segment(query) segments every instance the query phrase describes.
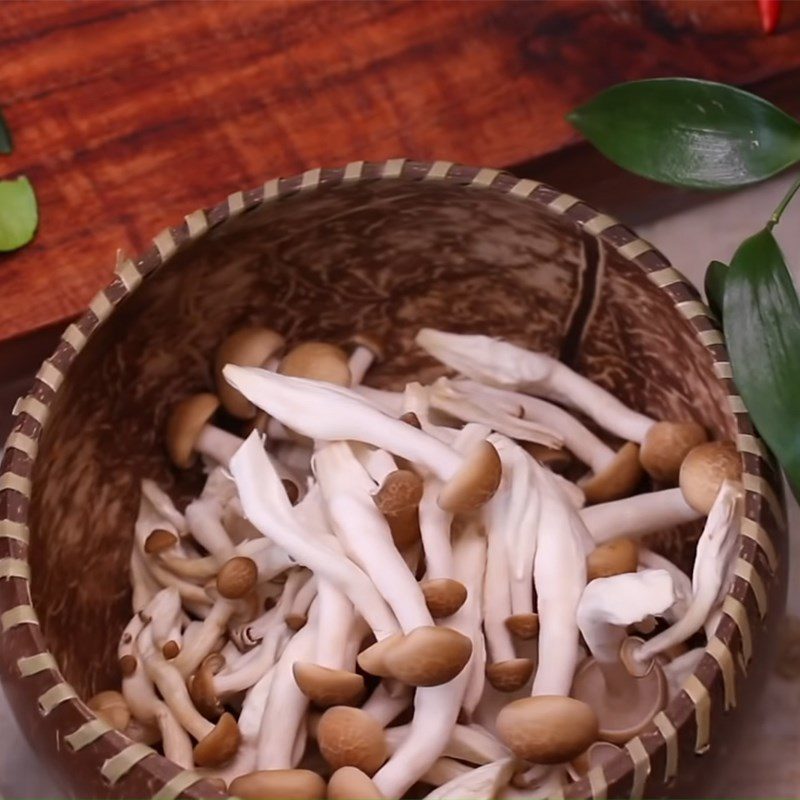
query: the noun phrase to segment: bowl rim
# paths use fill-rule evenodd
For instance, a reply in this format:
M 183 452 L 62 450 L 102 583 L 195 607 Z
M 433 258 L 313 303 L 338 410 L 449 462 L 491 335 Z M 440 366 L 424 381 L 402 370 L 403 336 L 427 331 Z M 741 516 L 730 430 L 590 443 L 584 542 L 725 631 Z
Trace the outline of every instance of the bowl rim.
M 782 492 L 771 457 L 757 436 L 733 382 L 731 367 L 718 323 L 693 286 L 657 249 L 616 220 L 578 199 L 539 182 L 496 169 L 461 166 L 448 161 L 425 162 L 396 158 L 378 162 L 355 161 L 339 168 L 315 168 L 289 178 L 275 178 L 254 189 L 234 192 L 218 205 L 188 214 L 179 225 L 163 229 L 135 259 L 119 256 L 112 280 L 93 299 L 82 316 L 67 326 L 53 354 L 41 364 L 30 391 L 14 405 L 12 427 L 0 467 L 0 585 L 0 647 L 13 637 L 15 669 L 3 668 L 2 681 L 15 692 L 36 697 L 42 717 L 63 706 L 75 711 L 68 723 L 62 713 L 54 716 L 48 730 L 56 729 L 61 774 L 70 770 L 70 759 L 80 751 L 97 752 L 92 759 L 109 788 L 123 778 L 135 789 L 137 776 L 158 787 L 158 798 L 226 796 L 192 770 L 184 770 L 146 746 L 133 743 L 96 717 L 65 682 L 40 630 L 30 591 L 28 508 L 32 489 L 31 478 L 39 440 L 53 400 L 69 368 L 89 338 L 123 300 L 179 250 L 229 220 L 275 202 L 328 187 L 381 180 L 442 183 L 509 195 L 571 223 L 577 234 L 595 237 L 643 272 L 685 318 L 712 359 L 714 372 L 728 395 L 729 411 L 735 421 L 737 449 L 742 459 L 746 501 L 738 561 L 717 629 L 696 669 L 675 699 L 654 719 L 654 726 L 626 744 L 616 758 L 564 789 L 567 797 L 623 796 L 617 788 L 632 779 L 628 796 L 641 797 L 647 784 L 664 787 L 678 772 L 679 745 L 689 736 L 693 752 L 704 753 L 709 747 L 712 694 L 723 695 L 725 710 L 735 705 L 737 666 L 742 675 L 752 655 L 753 622 L 759 623 L 767 613 L 768 589 L 778 570 L 778 539 L 782 536 L 784 515 Z M 26 685 L 35 677 L 37 697 Z M 666 764 L 661 775 L 654 773 L 654 764 Z

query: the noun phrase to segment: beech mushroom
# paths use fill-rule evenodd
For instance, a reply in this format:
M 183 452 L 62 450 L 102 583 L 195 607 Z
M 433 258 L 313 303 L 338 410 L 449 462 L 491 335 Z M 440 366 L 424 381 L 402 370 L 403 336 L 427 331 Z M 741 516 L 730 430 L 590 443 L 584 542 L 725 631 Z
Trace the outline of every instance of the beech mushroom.
M 373 501 L 387 522 L 397 549 L 403 551 L 421 538 L 421 524 L 419 508 L 423 495 L 423 481 L 415 472 L 403 469 L 395 469 L 382 480 L 377 491 L 373 496 Z
M 662 667 L 667 683 L 668 691 L 668 695 L 670 699 L 676 697 L 681 690 L 688 677 L 695 672 L 705 652 L 705 648 L 698 647 L 681 654 L 671 660 Z
M 636 572 L 639 562 L 639 546 L 637 541 L 626 537 L 613 539 L 597 546 L 587 557 L 587 581 L 619 574 Z
M 308 617 L 308 612 L 313 602 L 317 595 L 318 580 L 312 575 L 308 581 L 299 589 L 293 600 L 291 605 L 286 614 L 285 621 L 288 627 L 293 631 L 298 631 L 307 623 Z
M 375 337 L 362 333 L 354 335 L 350 339 L 352 349 L 348 359 L 348 363 L 351 379 L 351 386 L 361 385 L 372 364 L 383 359 L 383 348 Z
M 387 759 L 388 751 L 383 726 L 363 710 L 344 706 L 329 708 L 320 718 L 317 730 L 317 740 L 322 755 L 333 770 L 346 766 L 355 767 L 372 777 Z
M 634 660 L 641 665 L 646 665 L 658 654 L 677 644 L 685 641 L 702 628 L 707 618 L 717 604 L 722 602 L 729 585 L 737 551 L 743 505 L 743 491 L 740 484 L 725 479 L 710 511 L 702 534 L 697 544 L 692 580 L 693 595 L 687 611 L 674 624 L 634 650 Z
M 219 399 L 228 413 L 240 419 L 253 419 L 256 415 L 257 408 L 224 380 L 222 373 L 224 366 L 229 363 L 245 367 L 277 366 L 276 356 L 284 346 L 285 342 L 282 336 L 269 328 L 255 327 L 247 327 L 238 330 L 229 335 L 218 347 L 215 355 L 214 368 L 215 385 Z
M 304 342 L 291 349 L 280 362 L 278 372 L 283 375 L 314 380 L 346 387 L 351 385 L 351 376 L 346 353 L 340 348 L 331 344 L 320 342 Z
M 161 649 L 163 656 L 167 659 L 175 658 L 180 651 L 181 641 L 181 599 L 178 590 L 173 587 L 168 587 L 161 590 L 140 613 L 150 622 L 154 643 Z
M 368 443 L 419 464 L 445 482 L 438 501 L 443 508 L 455 511 L 469 511 L 478 508 L 490 498 L 499 484 L 501 465 L 495 449 L 486 441 L 479 442 L 469 455 L 462 456 L 434 438 L 384 414 L 368 405 L 354 392 L 320 382 L 273 374 L 266 371 L 228 366 L 225 370 L 226 379 L 254 402 L 300 433 L 315 439 L 326 441 L 352 439 Z
M 700 519 L 701 514 L 688 504 L 680 488 L 675 488 L 647 493 L 609 502 L 586 507 L 580 510 L 580 516 L 596 544 L 602 544 L 611 540 L 624 537 L 640 538 L 648 534 L 667 529 Z
M 640 621 L 651 615 L 660 615 L 674 603 L 674 592 L 671 578 L 666 571 L 647 570 L 634 574 L 622 574 L 594 580 L 587 586 L 577 610 L 578 625 L 592 655 L 582 666 L 576 675 L 572 689 L 574 696 L 590 705 L 598 716 L 600 737 L 615 744 L 622 744 L 640 732 L 664 706 L 666 701 L 666 684 L 660 665 L 653 663 L 649 669 L 632 674 L 624 660 L 623 648 L 627 626 Z
M 597 741 L 590 745 L 586 751 L 573 759 L 568 766 L 568 771 L 571 778 L 576 781 L 588 773 L 591 769 L 607 764 L 623 752 L 620 747 L 609 742 L 601 741 Z
M 371 694 L 362 707 L 362 710 L 370 715 L 383 726 L 387 726 L 392 722 L 404 711 L 408 708 L 412 700 L 412 692 L 411 687 L 399 683 L 390 690 L 387 686 L 392 682 L 382 681 Z
M 87 706 L 100 718 L 112 727 L 119 731 L 124 732 L 130 723 L 131 713 L 129 706 L 120 692 L 111 690 L 106 690 L 98 693 L 87 701 Z
M 687 455 L 680 469 L 680 487 L 689 505 L 703 515 L 709 514 L 722 484 L 726 480 L 737 482 L 741 480 L 742 467 L 740 456 L 732 442 L 710 442 L 696 447 Z
M 451 758 L 477 765 L 483 765 L 508 758 L 511 752 L 498 740 L 479 725 L 469 725 L 457 724 L 454 728 L 449 740 L 442 752 L 442 756 Z M 390 728 L 385 731 L 386 745 L 390 754 L 394 752 L 409 733 L 410 725 L 403 725 Z
M 514 771 L 516 761 L 512 758 L 505 758 L 477 768 L 444 784 L 440 785 L 426 796 L 426 800 L 486 800 L 495 797 L 498 791 L 507 784 Z
M 591 707 L 580 700 L 565 696 L 540 695 L 514 701 L 506 705 L 497 716 L 497 731 L 501 739 L 518 758 L 538 764 L 564 764 L 585 751 L 598 738 L 598 720 Z
M 246 800 L 319 800 L 325 796 L 326 790 L 325 781 L 313 771 L 302 769 L 271 769 L 269 770 L 260 770 L 239 776 L 232 781 L 228 790 L 230 796 Z
M 639 568 L 648 569 L 664 570 L 668 572 L 673 582 L 675 600 L 671 607 L 664 612 L 662 616 L 670 623 L 674 623 L 686 614 L 692 598 L 692 581 L 681 569 L 668 559 L 653 551 L 639 546 L 638 553 Z
M 384 797 L 371 779 L 364 773 L 354 767 L 345 766 L 335 771 L 329 779 L 327 789 L 327 800 L 384 800 Z
M 480 335 L 460 335 L 422 328 L 416 336 L 416 343 L 446 365 L 475 380 L 509 389 L 523 389 L 580 409 L 604 428 L 623 439 L 641 444 L 645 457 L 641 464 L 646 470 L 656 464 L 659 474 L 676 474 L 698 431 L 697 423 L 690 422 L 661 422 L 658 428 L 650 417 L 630 409 L 608 392 L 551 356 L 526 350 L 507 342 Z M 658 451 L 658 458 L 655 462 L 647 456 L 653 448 Z M 657 436 L 655 446 L 649 436 Z

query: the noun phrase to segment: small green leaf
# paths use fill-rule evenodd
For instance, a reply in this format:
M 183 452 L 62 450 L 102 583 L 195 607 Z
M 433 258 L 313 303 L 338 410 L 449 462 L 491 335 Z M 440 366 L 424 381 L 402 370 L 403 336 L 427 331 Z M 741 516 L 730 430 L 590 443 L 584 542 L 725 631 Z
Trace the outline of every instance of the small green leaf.
M 26 244 L 33 238 L 38 222 L 38 212 L 36 199 L 33 188 L 26 177 L 21 176 L 15 180 L 0 180 L 0 252 L 4 252 L 14 250 Z
M 712 189 L 730 188 L 760 181 L 780 172 L 800 160 L 800 123 L 770 103 L 752 94 L 723 84 L 684 78 L 666 78 L 625 83 L 610 88 L 570 114 L 568 118 L 604 155 L 625 169 L 660 182 L 682 187 Z
M 705 291 L 708 304 L 718 319 L 722 319 L 723 301 L 725 281 L 726 274 L 729 268 L 726 264 L 718 261 L 712 261 L 708 267 L 705 276 Z
M 800 300 L 778 243 L 768 228 L 745 241 L 736 252 L 725 280 L 723 311 L 724 329 L 737 387 L 759 432 L 775 454 L 785 471 L 796 497 L 800 498 Z
M 13 144 L 11 134 L 6 124 L 2 113 L 0 113 L 0 154 L 8 154 L 12 152 L 13 148 Z

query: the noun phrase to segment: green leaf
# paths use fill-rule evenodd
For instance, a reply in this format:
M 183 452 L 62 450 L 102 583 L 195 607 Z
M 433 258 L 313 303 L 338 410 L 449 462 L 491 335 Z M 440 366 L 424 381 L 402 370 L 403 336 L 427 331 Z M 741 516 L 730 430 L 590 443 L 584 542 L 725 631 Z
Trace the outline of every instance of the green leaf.
M 726 277 L 723 308 L 724 329 L 737 387 L 759 432 L 775 454 L 785 471 L 796 497 L 800 498 L 800 301 L 780 248 L 771 231 L 766 229 L 744 241 L 735 254 Z
M 15 180 L 0 180 L 0 252 L 4 252 L 14 250 L 26 244 L 33 238 L 38 222 L 38 212 L 36 199 L 33 188 L 26 177 L 21 176 Z
M 735 187 L 761 181 L 785 169 L 800 159 L 800 123 L 763 99 L 739 89 L 722 84 L 685 78 L 666 78 L 625 83 L 610 88 L 570 114 L 568 118 L 604 155 L 623 168 L 656 181 L 682 187 L 712 189 Z
M 6 124 L 2 113 L 0 113 L 0 154 L 8 154 L 12 152 L 13 148 L 13 144 L 11 134 Z
M 712 261 L 708 267 L 705 276 L 705 291 L 708 305 L 717 317 L 722 320 L 723 301 L 725 281 L 726 274 L 729 268 L 726 264 L 718 261 Z

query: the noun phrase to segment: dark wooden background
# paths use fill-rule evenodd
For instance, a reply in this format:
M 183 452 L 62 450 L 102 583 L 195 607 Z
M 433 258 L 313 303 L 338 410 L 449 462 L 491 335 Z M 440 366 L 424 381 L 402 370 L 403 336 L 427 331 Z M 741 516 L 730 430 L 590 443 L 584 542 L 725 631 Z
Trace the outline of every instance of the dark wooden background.
M 756 86 L 788 108 L 800 106 L 800 3 L 786 2 L 778 35 L 762 36 L 755 0 L 638 0 L 519 2 L 39 2 L 0 3 L 0 103 L 15 136 L 16 153 L 0 160 L 1 174 L 25 173 L 32 179 L 40 202 L 41 224 L 36 243 L 14 255 L 0 257 L 0 378 L 51 344 L 52 333 L 80 310 L 109 277 L 117 248 L 134 251 L 167 224 L 240 188 L 317 165 L 404 155 L 424 159 L 440 158 L 488 166 L 515 166 L 613 211 L 640 213 L 653 188 L 643 182 L 630 183 L 578 141 L 564 119 L 565 112 L 610 84 L 637 77 L 685 74 Z

